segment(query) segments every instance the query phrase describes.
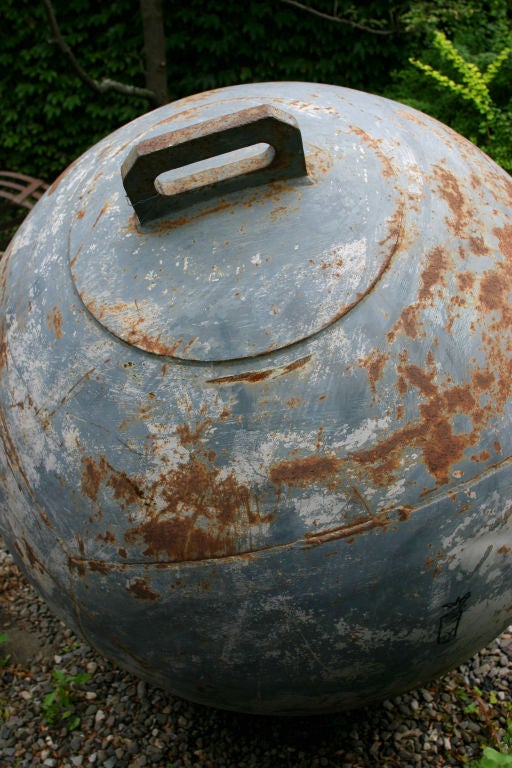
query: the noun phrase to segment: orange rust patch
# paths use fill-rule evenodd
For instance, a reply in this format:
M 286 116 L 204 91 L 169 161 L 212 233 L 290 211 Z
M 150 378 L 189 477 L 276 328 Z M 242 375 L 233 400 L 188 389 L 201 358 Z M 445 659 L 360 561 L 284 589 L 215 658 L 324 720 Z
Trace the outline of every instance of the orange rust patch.
M 483 370 L 479 370 L 473 373 L 472 378 L 475 387 L 479 392 L 484 392 L 490 389 L 496 383 L 496 378 L 493 372 Z
M 63 322 L 62 315 L 59 308 L 55 306 L 52 311 L 47 313 L 46 317 L 48 326 L 52 330 L 53 330 L 57 339 L 62 339 L 62 326 Z
M 152 601 L 157 600 L 160 596 L 160 594 L 151 589 L 146 580 L 142 578 L 137 578 L 132 581 L 127 588 L 127 591 L 136 598 L 142 600 L 147 600 Z
M 512 225 L 506 225 L 502 228 L 494 228 L 493 233 L 498 237 L 499 246 L 502 253 L 509 262 L 512 261 Z M 512 182 L 510 186 L 512 190 Z M 512 200 L 512 193 L 511 198 Z
M 120 502 L 120 506 L 123 508 L 129 505 L 134 504 L 142 498 L 143 494 L 139 486 L 123 471 L 117 471 L 107 462 L 104 456 L 97 461 L 90 457 L 83 457 L 82 462 L 83 468 L 82 472 L 81 485 L 82 493 L 93 501 L 96 501 L 102 482 L 113 489 L 115 499 Z
M 472 290 L 474 286 L 475 282 L 475 275 L 471 272 L 463 272 L 456 275 L 459 291 L 466 293 Z
M 486 244 L 481 234 L 477 236 L 473 236 L 469 238 L 469 242 L 472 253 L 478 256 L 484 256 L 490 254 L 490 249 Z
M 196 560 L 213 557 L 222 557 L 239 554 L 251 548 L 251 536 L 263 524 L 271 522 L 274 514 L 260 515 L 257 499 L 253 497 L 248 486 L 238 481 L 232 471 L 227 473 L 215 464 L 215 453 L 203 447 L 203 437 L 211 422 L 207 420 L 192 427 L 188 424 L 180 424 L 176 430 L 181 443 L 190 453 L 188 461 L 162 474 L 154 484 L 139 493 L 144 497 L 146 517 L 143 521 L 125 533 L 125 541 L 131 545 L 141 541 L 146 545 L 143 555 L 159 558 L 163 553 L 172 561 Z
M 207 420 L 198 424 L 192 429 L 189 424 L 185 423 L 177 426 L 176 429 L 177 434 L 180 440 L 181 445 L 185 447 L 194 447 L 200 440 L 205 432 L 212 424 L 211 420 Z
M 502 277 L 498 271 L 488 271 L 483 277 L 480 283 L 479 300 L 485 310 L 489 311 L 498 310 L 503 304 L 506 299 L 508 291 L 508 286 L 503 282 Z
M 381 148 L 381 140 L 376 139 L 359 127 L 355 125 L 350 125 L 349 128 L 351 132 L 355 134 L 366 144 L 373 149 L 383 166 L 382 176 L 389 179 L 395 176 L 394 168 L 386 152 Z
M 81 489 L 82 493 L 92 500 L 96 502 L 101 483 L 107 477 L 108 466 L 106 461 L 103 457 L 99 462 L 94 461 L 91 457 L 83 457 L 82 459 L 83 471 L 82 469 Z
M 402 370 L 405 377 L 412 386 L 416 387 L 423 396 L 427 398 L 436 394 L 436 387 L 434 382 L 435 376 L 435 371 L 425 371 L 416 365 L 409 364 L 403 366 Z
M 480 394 L 493 393 L 498 389 L 494 375 L 490 372 L 478 369 L 473 375 L 471 384 L 453 385 L 442 385 L 438 382 L 435 366 L 423 369 L 408 363 L 405 354 L 398 367 L 400 391 L 404 393 L 409 386 L 414 387 L 421 397 L 418 419 L 402 427 L 370 448 L 353 452 L 350 458 L 361 466 L 365 473 L 369 473 L 375 483 L 382 486 L 390 482 L 395 472 L 400 468 L 404 451 L 410 447 L 421 448 L 426 469 L 435 479 L 438 486 L 449 481 L 451 467 L 463 459 L 466 450 L 477 443 L 482 429 L 494 414 L 497 397 L 483 407 L 479 402 Z M 470 416 L 473 425 L 470 431 L 458 434 L 453 432 L 452 419 L 455 414 L 465 414 Z M 479 460 L 487 460 L 491 455 L 483 452 L 479 456 Z
M 268 369 L 261 371 L 251 371 L 238 374 L 230 375 L 207 380 L 207 383 L 222 384 L 226 384 L 243 382 L 250 383 L 257 383 L 272 377 L 279 377 L 287 375 L 296 370 L 305 366 L 310 360 L 312 356 L 308 355 L 280 368 L 272 369 Z
M 415 339 L 419 337 L 417 336 L 423 335 L 420 330 L 422 325 L 419 316 L 418 307 L 414 305 L 405 308 L 401 314 L 399 322 L 405 334 L 409 337 Z
M 389 353 L 381 353 L 378 349 L 374 349 L 370 354 L 358 361 L 359 365 L 367 369 L 372 392 L 376 392 L 376 385 L 382 375 L 385 366 L 389 359 Z
M 112 471 L 107 481 L 107 485 L 113 489 L 115 499 L 121 502 L 122 507 L 134 504 L 142 498 L 142 493 L 138 485 L 123 471 Z
M 240 382 L 255 383 L 267 379 L 273 374 L 273 370 L 265 370 L 263 371 L 258 371 L 246 372 L 239 374 L 225 376 L 207 380 L 207 383 L 223 384 L 226 383 L 236 383 Z
M 470 214 L 466 206 L 466 199 L 461 190 L 458 180 L 455 175 L 443 167 L 435 165 L 434 168 L 434 176 L 438 182 L 438 186 L 437 190 L 439 195 L 449 206 L 452 216 L 447 218 L 447 223 L 457 236 L 461 235 L 463 230 L 470 221 Z
M 307 364 L 311 359 L 312 355 L 308 355 L 284 366 L 282 370 L 278 369 L 277 374 L 279 376 L 284 376 L 307 365 Z
M 444 249 L 437 245 L 429 254 L 427 265 L 421 276 L 422 285 L 419 292 L 418 297 L 423 306 L 432 302 L 434 295 L 434 288 L 437 286 L 446 286 L 446 275 L 450 267 L 450 261 Z
M 421 283 L 416 302 L 410 304 L 403 309 L 396 323 L 386 335 L 388 343 L 394 343 L 399 334 L 403 333 L 410 338 L 415 339 L 425 334 L 420 316 L 420 311 L 433 303 L 435 296 L 439 293 L 440 289 L 446 287 L 448 274 L 451 267 L 451 261 L 444 249 L 438 246 L 432 249 L 427 256 L 427 262 L 420 276 Z
M 484 450 L 479 453 L 480 454 L 475 454 L 471 456 L 471 460 L 476 462 L 480 462 L 487 461 L 491 458 L 491 454 L 488 450 Z
M 281 461 L 272 467 L 269 474 L 270 482 L 279 488 L 284 485 L 302 487 L 315 483 L 320 483 L 330 488 L 334 488 L 337 482 L 339 470 L 344 461 L 331 454 L 324 455 L 314 455 L 303 458 L 298 458 Z
M 149 510 L 146 520 L 125 533 L 125 541 L 132 544 L 142 539 L 146 545 L 143 555 L 156 557 L 164 553 L 173 561 L 195 560 L 212 557 L 220 557 L 239 554 L 244 541 L 249 538 L 252 529 L 271 521 L 274 515 L 260 515 L 256 502 L 247 486 L 238 482 L 232 472 L 223 477 L 220 467 L 215 466 L 210 453 L 199 450 L 191 454 L 190 460 L 162 476 L 148 494 L 154 508 Z M 154 510 L 157 493 L 165 505 L 158 511 Z

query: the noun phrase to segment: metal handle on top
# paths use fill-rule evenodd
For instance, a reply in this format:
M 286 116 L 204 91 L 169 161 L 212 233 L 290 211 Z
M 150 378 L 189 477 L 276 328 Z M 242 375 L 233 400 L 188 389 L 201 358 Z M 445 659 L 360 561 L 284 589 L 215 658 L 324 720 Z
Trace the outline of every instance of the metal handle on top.
M 273 106 L 261 105 L 243 110 L 160 135 L 154 138 L 142 141 L 132 148 L 122 166 L 121 172 L 125 190 L 142 225 L 150 223 L 165 215 L 218 195 L 279 180 L 294 178 L 307 175 L 302 138 L 297 122 L 293 116 Z M 239 162 L 201 173 L 201 186 L 187 189 L 186 178 L 175 194 L 163 194 L 154 183 L 161 174 L 228 153 L 262 143 L 268 144 L 273 150 L 256 160 Z M 226 168 L 230 169 L 228 178 L 222 177 L 226 175 Z

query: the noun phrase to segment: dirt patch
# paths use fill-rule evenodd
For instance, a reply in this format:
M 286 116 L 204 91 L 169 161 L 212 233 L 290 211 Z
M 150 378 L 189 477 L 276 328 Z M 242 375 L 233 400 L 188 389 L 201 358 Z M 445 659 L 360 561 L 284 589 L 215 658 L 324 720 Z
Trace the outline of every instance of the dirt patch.
M 40 661 L 52 660 L 55 653 L 55 648 L 44 640 L 36 629 L 31 628 L 26 620 L 14 616 L 7 611 L 4 606 L 0 604 L 0 634 L 7 634 L 7 640 L 0 645 L 0 660 L 8 656 L 11 664 L 18 664 L 25 668 L 30 667 L 36 657 Z

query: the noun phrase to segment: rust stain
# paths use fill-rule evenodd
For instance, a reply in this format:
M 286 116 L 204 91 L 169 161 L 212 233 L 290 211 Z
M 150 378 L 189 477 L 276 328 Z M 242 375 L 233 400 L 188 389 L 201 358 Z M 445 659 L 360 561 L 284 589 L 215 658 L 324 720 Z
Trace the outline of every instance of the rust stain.
M 393 343 L 400 331 L 404 332 L 406 336 L 415 339 L 426 334 L 421 331 L 422 324 L 419 318 L 419 307 L 415 305 L 410 305 L 403 310 L 398 321 L 392 329 L 387 333 L 386 337 L 389 343 Z
M 68 555 L 67 560 L 69 571 L 76 570 L 82 578 L 86 575 L 88 571 L 104 575 L 108 575 L 111 571 L 115 569 L 115 564 L 110 563 L 100 560 L 84 557 L 84 554 L 81 550 L 81 556 L 79 557 Z
M 472 236 L 469 238 L 469 242 L 472 253 L 478 256 L 484 256 L 490 254 L 490 248 L 486 244 L 481 234 L 476 236 Z
M 103 205 L 103 206 L 97 216 L 92 226 L 93 230 L 95 228 L 97 224 L 100 219 L 108 210 L 110 206 L 108 202 Z
M 434 295 L 434 289 L 439 286 L 446 287 L 446 277 L 451 265 L 450 260 L 445 251 L 442 247 L 437 246 L 429 253 L 427 265 L 423 271 L 421 277 L 422 284 L 418 296 L 420 301 L 423 306 L 433 301 Z
M 97 462 L 90 455 L 82 458 L 82 467 L 81 490 L 84 495 L 96 502 L 102 481 L 113 490 L 114 498 L 119 501 L 122 508 L 136 503 L 143 497 L 143 493 L 138 484 L 123 471 L 115 470 L 102 455 Z
M 465 293 L 472 291 L 476 279 L 475 275 L 471 272 L 463 272 L 456 275 L 458 287 L 460 292 Z
M 28 559 L 32 569 L 39 570 L 41 573 L 44 570 L 41 564 L 37 558 L 33 549 L 27 541 L 25 537 L 23 537 L 23 542 Z
M 490 311 L 496 310 L 504 304 L 508 293 L 509 287 L 503 279 L 502 270 L 496 268 L 492 271 L 488 271 L 483 277 L 480 283 L 479 300 L 485 310 Z
M 53 330 L 57 339 L 61 339 L 63 334 L 62 333 L 63 318 L 60 310 L 56 305 L 52 311 L 47 313 L 46 317 L 48 326 L 52 330 Z
M 104 458 L 97 462 L 90 457 L 82 457 L 82 463 L 83 467 L 81 483 L 81 492 L 91 500 L 96 501 L 101 484 L 107 474 L 107 463 Z
M 136 329 L 128 328 L 128 341 L 140 347 L 149 352 L 165 356 L 175 356 L 177 351 L 183 343 L 183 339 L 179 339 L 171 345 L 161 342 L 159 338 L 154 338 L 146 334 L 139 333 Z
M 420 284 L 416 302 L 410 304 L 402 310 L 398 319 L 386 336 L 388 343 L 393 344 L 399 335 L 403 333 L 410 338 L 415 339 L 426 335 L 420 315 L 421 310 L 432 304 L 435 298 L 447 284 L 447 278 L 452 268 L 451 260 L 443 248 L 437 246 L 428 253 L 425 266 L 420 276 Z
M 96 536 L 96 540 L 105 542 L 106 543 L 114 544 L 116 541 L 116 539 L 114 535 L 111 531 L 107 531 L 104 533 L 100 533 Z
M 136 578 L 127 586 L 127 591 L 136 598 L 142 600 L 154 601 L 160 598 L 160 594 L 150 588 L 146 580 L 142 578 Z
M 68 554 L 67 561 L 68 568 L 71 572 L 76 571 L 82 578 L 87 574 L 86 562 L 80 558 L 73 557 Z
M 215 453 L 203 446 L 204 434 L 212 422 L 206 421 L 196 425 L 182 424 L 176 430 L 182 445 L 190 451 L 189 459 L 171 470 L 163 473 L 153 485 L 144 490 L 146 509 L 145 519 L 125 533 L 125 541 L 132 545 L 142 541 L 145 545 L 144 556 L 159 557 L 164 554 L 172 561 L 186 561 L 235 555 L 251 549 L 251 532 L 257 531 L 260 526 L 272 521 L 273 514 L 260 515 L 257 499 L 252 495 L 248 486 L 238 481 L 232 471 L 227 472 L 215 464 Z
M 177 120 L 182 120 L 184 119 L 189 120 L 201 115 L 203 107 L 197 106 L 199 107 L 193 107 L 176 113 L 156 123 L 156 126 L 168 124 L 173 122 Z
M 44 524 L 49 528 L 53 530 L 53 526 L 48 517 L 47 513 L 41 508 L 39 504 L 37 504 L 39 511 L 40 516 Z
M 278 206 L 270 212 L 270 219 L 274 222 L 276 222 L 283 218 L 293 210 L 286 206 Z
M 373 149 L 383 166 L 382 174 L 384 178 L 390 179 L 396 175 L 392 164 L 387 153 L 381 148 L 381 140 L 376 139 L 359 127 L 355 125 L 350 125 L 349 128 L 351 132 L 355 134 L 366 144 Z
M 447 218 L 447 224 L 457 236 L 461 236 L 464 229 L 469 223 L 471 219 L 471 213 L 466 206 L 466 199 L 460 187 L 459 182 L 456 176 L 445 168 L 435 164 L 434 169 L 434 176 L 438 183 L 437 191 L 440 197 L 445 200 L 450 209 L 452 216 Z
M 475 454 L 471 456 L 471 460 L 477 462 L 483 462 L 487 461 L 491 458 L 491 454 L 488 450 L 484 450 L 479 453 L 480 454 Z
M 305 367 L 311 359 L 313 355 L 308 355 L 285 366 L 281 369 L 278 369 L 276 372 L 278 376 L 283 376 L 287 375 L 292 372 L 301 368 Z
M 279 462 L 272 466 L 269 473 L 269 478 L 273 485 L 280 489 L 283 485 L 301 487 L 315 483 L 321 483 L 331 490 L 335 488 L 339 480 L 338 476 L 343 460 L 332 454 L 312 455 L 304 458 L 299 457 Z
M 110 564 L 104 561 L 93 559 L 88 559 L 83 561 L 88 569 L 93 572 L 101 573 L 102 575 L 106 575 L 111 572 L 113 568 L 112 564 Z
M 204 434 L 212 425 L 212 420 L 207 420 L 202 422 L 198 423 L 192 428 L 188 423 L 184 423 L 176 427 L 176 432 L 180 440 L 181 445 L 187 448 L 196 447 L 202 438 Z
M 32 499 L 35 499 L 35 495 L 24 468 L 24 466 L 17 450 L 15 442 L 12 438 L 6 420 L 4 410 L 0 407 L 0 438 L 8 464 L 15 477 L 17 478 L 16 469 Z M 22 489 L 18 479 L 18 486 Z
M 232 472 L 222 477 L 220 468 L 216 466 L 209 456 L 198 449 L 188 461 L 160 478 L 158 485 L 164 507 L 159 511 L 150 511 L 145 521 L 125 533 L 125 540 L 132 545 L 142 539 L 146 546 L 143 555 L 157 557 L 164 553 L 174 561 L 196 560 L 206 558 L 239 554 L 244 537 L 255 527 L 272 519 L 273 515 L 260 515 L 256 502 L 247 486 L 238 482 Z
M 386 529 L 390 522 L 390 517 L 388 512 L 373 516 L 369 515 L 364 515 L 354 519 L 348 524 L 321 531 L 306 533 L 304 538 L 307 546 L 313 546 L 332 541 L 343 539 L 349 539 L 367 532 L 373 529 Z
M 268 369 L 260 371 L 251 371 L 238 374 L 229 375 L 212 379 L 208 379 L 206 383 L 219 384 L 227 384 L 243 382 L 253 384 L 271 378 L 286 376 L 294 371 L 304 367 L 311 359 L 312 355 L 308 355 L 285 366 L 274 369 Z
M 225 376 L 207 380 L 207 383 L 224 384 L 244 382 L 251 383 L 256 383 L 264 380 L 272 376 L 274 370 L 264 370 L 262 371 L 252 371 L 239 374 Z
M 484 429 L 503 411 L 512 394 L 512 341 L 510 331 L 512 327 L 512 224 L 493 230 L 504 258 L 481 274 L 466 271 L 456 272 L 452 259 L 441 246 L 431 250 L 421 276 L 416 302 L 403 310 L 398 320 L 386 336 L 388 342 L 393 344 L 400 333 L 411 338 L 424 335 L 419 313 L 437 300 L 446 306 L 449 316 L 444 329 L 450 334 L 455 317 L 460 317 L 461 308 L 469 306 L 475 315 L 470 324 L 473 334 L 480 332 L 483 361 L 479 366 L 475 357 L 466 382 L 456 385 L 451 380 L 435 370 L 432 348 L 422 366 L 411 366 L 402 353 L 397 368 L 396 390 L 403 396 L 412 388 L 416 389 L 420 398 L 418 417 L 366 451 L 361 451 L 353 457 L 376 482 L 384 485 L 399 468 L 407 447 L 421 448 L 426 468 L 436 481 L 437 486 L 449 481 L 451 467 L 468 455 L 469 449 L 474 448 L 473 455 L 481 461 L 488 461 L 490 456 L 478 446 Z M 456 182 L 437 170 L 438 179 L 446 182 L 445 196 L 453 215 L 452 226 L 460 232 L 469 215 Z M 454 432 L 453 417 L 457 414 L 465 414 L 471 421 L 466 433 Z M 476 255 L 486 255 L 486 246 L 481 237 L 473 238 L 472 246 Z M 450 275 L 455 279 L 459 293 L 451 297 L 446 296 Z M 459 259 L 465 256 L 459 249 Z
M 402 464 L 404 453 L 408 448 L 421 448 L 426 468 L 439 486 L 450 481 L 450 469 L 464 458 L 465 452 L 478 443 L 483 429 L 496 414 L 499 408 L 504 406 L 510 395 L 512 384 L 509 376 L 506 385 L 485 367 L 474 369 L 470 382 L 455 385 L 440 379 L 432 356 L 424 368 L 409 363 L 405 353 L 397 366 L 399 391 L 404 394 L 410 386 L 416 390 L 420 398 L 418 418 L 395 431 L 369 448 L 350 453 L 350 457 L 380 486 L 387 484 Z M 464 414 L 470 417 L 472 426 L 465 432 L 455 433 L 452 421 L 455 414 Z M 477 461 L 488 461 L 491 457 L 489 451 L 484 450 L 474 456 Z
M 2 317 L 0 324 L 0 372 L 8 368 L 8 346 L 6 330 L 5 325 L 5 317 Z
M 358 364 L 362 367 L 367 369 L 372 392 L 376 393 L 376 386 L 382 375 L 386 364 L 389 359 L 389 353 L 380 352 L 378 349 L 374 349 L 366 357 L 359 360 Z

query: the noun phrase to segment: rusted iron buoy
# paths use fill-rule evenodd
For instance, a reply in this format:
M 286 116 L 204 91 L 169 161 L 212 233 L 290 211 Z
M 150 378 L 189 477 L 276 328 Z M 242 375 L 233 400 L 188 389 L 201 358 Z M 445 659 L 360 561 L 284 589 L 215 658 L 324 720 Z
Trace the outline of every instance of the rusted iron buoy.
M 310 713 L 353 707 L 409 689 L 458 665 L 512 622 L 512 304 L 512 179 L 483 153 L 442 124 L 404 105 L 355 91 L 315 84 L 271 83 L 226 88 L 181 100 L 138 118 L 94 146 L 57 180 L 29 214 L 1 262 L 0 426 L 2 439 L 0 528 L 23 571 L 57 613 L 94 648 L 143 678 L 196 702 L 247 712 L 285 714 Z

